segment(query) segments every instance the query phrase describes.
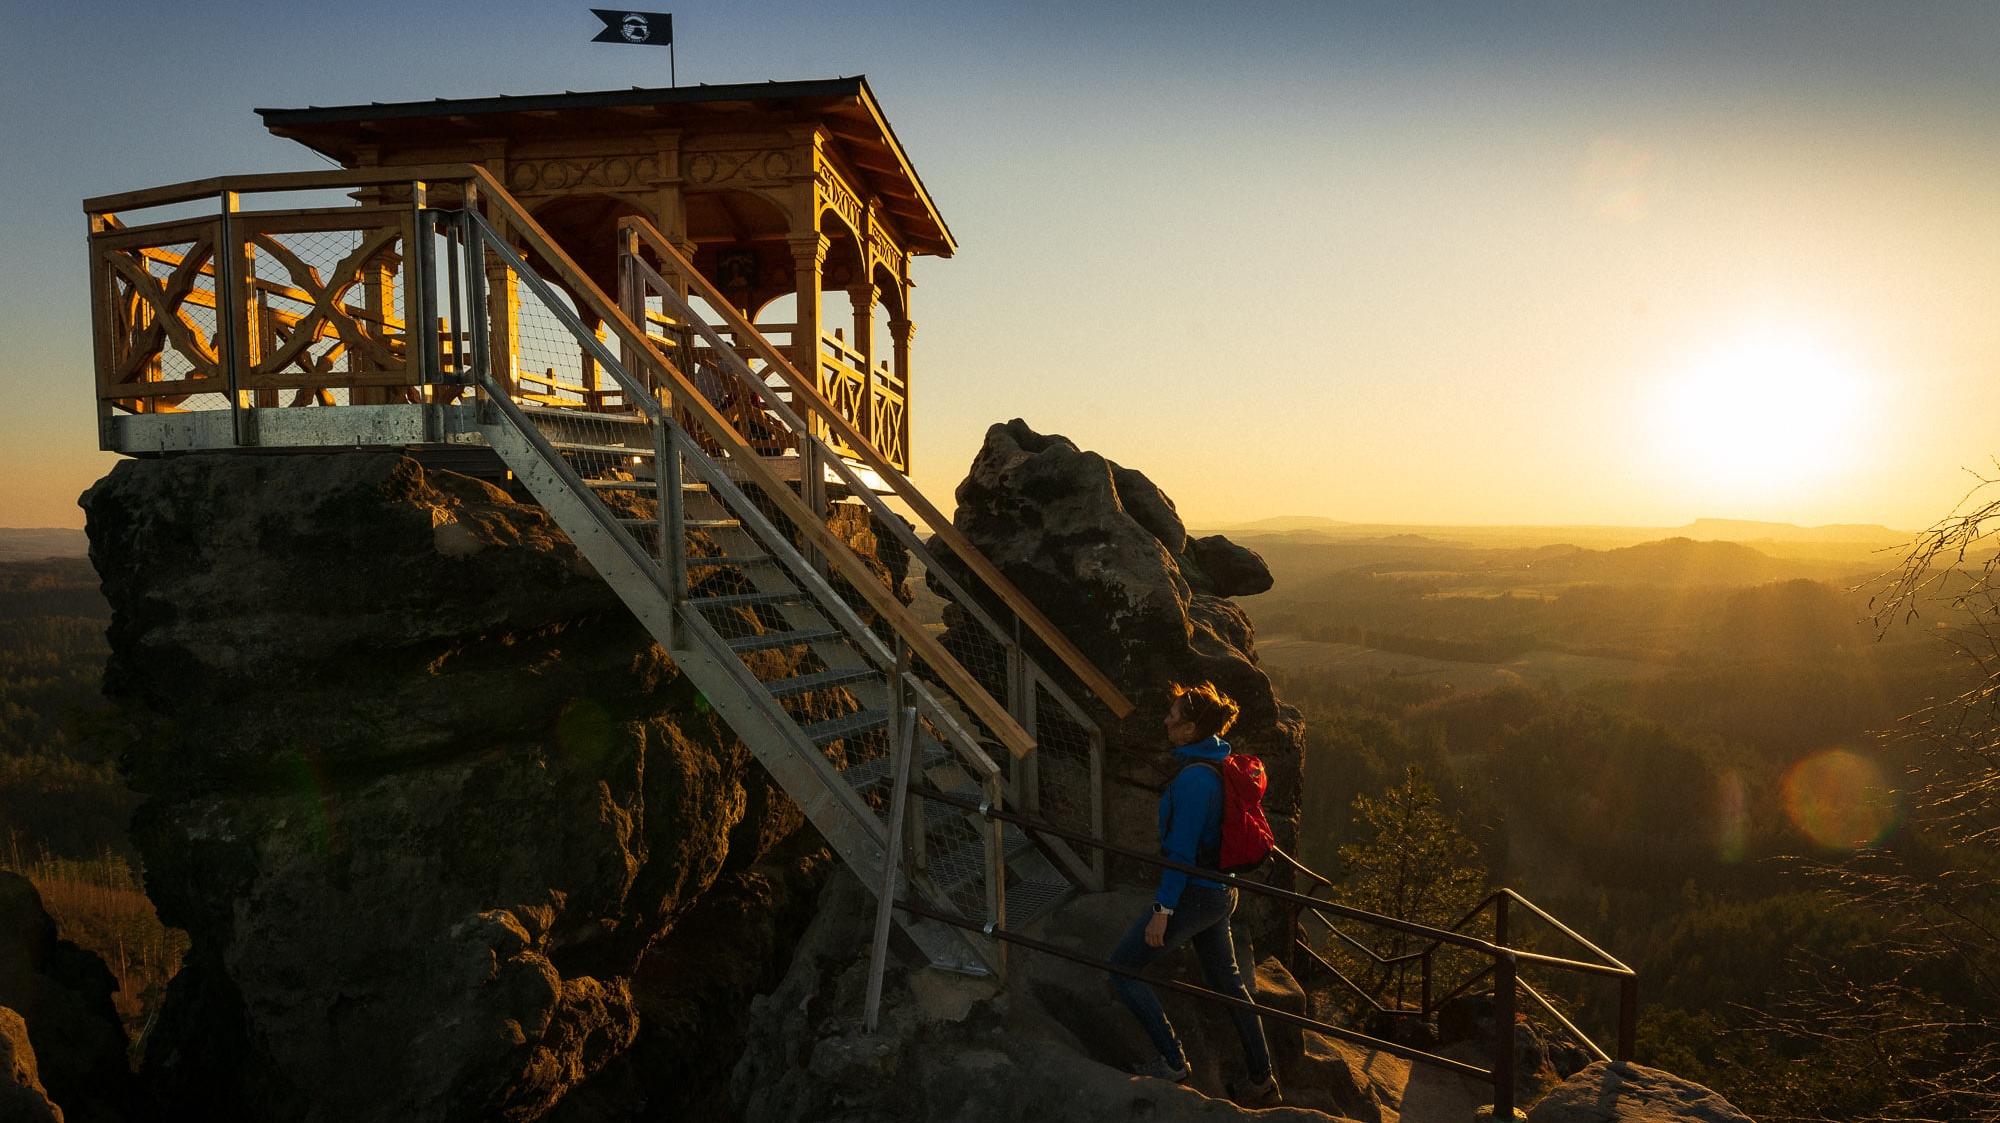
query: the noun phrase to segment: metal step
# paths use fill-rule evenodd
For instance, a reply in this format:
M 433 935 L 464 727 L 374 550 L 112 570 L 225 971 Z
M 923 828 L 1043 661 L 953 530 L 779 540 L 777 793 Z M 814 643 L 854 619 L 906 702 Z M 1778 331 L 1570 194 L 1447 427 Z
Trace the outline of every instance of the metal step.
M 1065 880 L 1033 880 L 1023 878 L 1008 886 L 1005 893 L 1006 925 L 1009 930 L 1015 930 L 1052 910 L 1072 894 L 1074 888 Z
M 615 490 L 656 491 L 660 488 L 657 480 L 610 480 L 588 479 L 583 481 L 586 486 L 594 490 Z M 685 493 L 708 492 L 709 486 L 702 483 L 684 483 L 681 490 Z
M 523 413 L 538 420 L 581 420 L 616 423 L 651 428 L 650 419 L 639 413 L 607 413 L 573 409 L 551 407 L 521 403 L 517 406 Z
M 928 867 L 931 879 L 941 892 L 948 893 L 959 886 L 984 877 L 985 867 L 984 833 L 952 850 L 931 859 Z M 1003 856 L 1010 857 L 1032 847 L 1032 842 L 1014 823 L 1003 824 L 1001 832 Z
M 778 565 L 778 559 L 768 554 L 733 555 L 690 556 L 686 561 L 688 568 L 717 568 Z
M 724 640 L 731 650 L 739 654 L 790 646 L 799 646 L 824 640 L 839 638 L 843 634 L 835 627 L 814 627 L 731 638 Z
M 549 444 L 557 451 L 567 453 L 587 453 L 628 455 L 636 457 L 652 458 L 656 452 L 649 446 L 609 445 L 603 444 L 567 442 L 550 439 Z
M 864 793 L 890 779 L 893 762 L 890 756 L 885 755 L 842 770 L 841 775 L 857 793 Z M 932 743 L 923 750 L 921 768 L 930 768 L 946 759 L 949 754 L 943 747 Z M 943 806 L 930 801 L 924 801 L 927 809 L 933 806 Z
M 735 519 L 725 518 L 720 519 L 684 518 L 682 525 L 687 528 L 696 529 L 729 528 L 736 528 L 741 526 L 741 522 Z
M 815 690 L 835 688 L 858 682 L 882 679 L 881 673 L 871 668 L 860 668 L 832 670 L 797 677 L 771 681 L 764 684 L 765 690 L 774 698 L 785 698 Z
M 854 713 L 831 719 L 802 726 L 802 731 L 816 744 L 823 745 L 848 737 L 886 727 L 890 716 L 887 710 L 861 710 Z
M 695 608 L 704 610 L 803 602 L 807 599 L 806 593 L 795 589 L 791 590 L 723 595 L 719 596 L 690 598 L 688 603 Z

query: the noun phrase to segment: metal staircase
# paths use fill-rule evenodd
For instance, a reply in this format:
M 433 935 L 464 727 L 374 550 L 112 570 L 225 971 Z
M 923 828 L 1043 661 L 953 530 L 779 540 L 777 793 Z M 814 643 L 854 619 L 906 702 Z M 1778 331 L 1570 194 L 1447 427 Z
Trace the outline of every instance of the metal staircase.
M 461 374 L 480 390 L 479 431 L 866 885 L 881 886 L 893 834 L 904 840 L 896 880 L 928 904 L 992 928 L 1022 925 L 1082 887 L 1101 887 L 1102 868 L 1060 842 L 935 801 L 912 801 L 899 832 L 888 823 L 897 759 L 910 760 L 904 780 L 994 806 L 1038 807 L 1101 832 L 1101 734 L 1059 684 L 993 616 L 994 599 L 961 584 L 963 559 L 942 560 L 876 492 L 883 485 L 828 444 L 829 419 L 794 410 L 812 395 L 776 379 L 795 372 L 767 343 L 756 349 L 727 342 L 757 335 L 746 323 L 710 323 L 681 292 L 694 271 L 649 230 L 633 231 L 621 264 L 625 325 L 600 313 L 621 354 L 575 311 L 599 293 L 563 293 L 529 266 L 488 218 L 471 209 L 429 213 L 446 240 L 449 272 L 467 310 L 487 308 L 496 283 L 512 291 L 513 367 L 532 370 L 547 351 L 579 349 L 606 379 L 595 392 L 565 395 L 552 375 L 532 394 L 495 363 L 478 315 Z M 1003 966 L 1000 942 L 933 921 L 904 915 L 902 925 L 935 965 L 981 973 Z M 951 625 L 921 621 L 905 606 L 916 570 L 951 600 Z M 882 552 L 906 551 L 912 565 L 901 577 L 863 559 L 841 537 L 858 529 L 876 536 Z M 675 285 L 634 251 L 640 237 L 672 263 Z M 741 419 L 749 403 L 756 431 L 744 434 L 722 411 Z

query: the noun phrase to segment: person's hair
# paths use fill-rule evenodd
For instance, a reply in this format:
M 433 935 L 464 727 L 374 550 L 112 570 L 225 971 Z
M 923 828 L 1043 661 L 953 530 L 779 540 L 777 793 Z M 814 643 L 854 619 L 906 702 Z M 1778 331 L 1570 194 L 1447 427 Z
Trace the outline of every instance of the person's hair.
M 1183 717 L 1189 721 L 1201 737 L 1219 736 L 1229 730 L 1240 712 L 1238 705 L 1217 689 L 1212 683 L 1203 682 L 1193 685 L 1171 684 L 1169 690 L 1169 706 L 1176 700 L 1181 703 Z

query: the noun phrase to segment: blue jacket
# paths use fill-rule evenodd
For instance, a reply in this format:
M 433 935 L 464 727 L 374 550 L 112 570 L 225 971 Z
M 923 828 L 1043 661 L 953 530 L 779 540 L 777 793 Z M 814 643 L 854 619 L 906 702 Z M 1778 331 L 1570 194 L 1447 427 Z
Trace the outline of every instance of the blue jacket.
M 1162 857 L 1191 865 L 1197 864 L 1197 852 L 1204 849 L 1212 853 L 1219 849 L 1223 811 L 1222 780 L 1216 769 L 1188 766 L 1200 761 L 1220 763 L 1232 752 L 1228 743 L 1213 735 L 1205 740 L 1172 750 L 1182 769 L 1162 795 L 1158 807 L 1160 847 Z M 1193 877 L 1178 870 L 1163 870 L 1156 901 L 1167 908 L 1177 908 L 1184 887 L 1189 884 L 1212 888 L 1226 888 L 1221 882 Z

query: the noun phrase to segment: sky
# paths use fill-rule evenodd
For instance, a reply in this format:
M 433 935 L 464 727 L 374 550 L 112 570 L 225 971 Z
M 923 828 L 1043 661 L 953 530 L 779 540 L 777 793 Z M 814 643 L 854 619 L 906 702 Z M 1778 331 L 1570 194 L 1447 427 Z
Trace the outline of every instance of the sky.
M 1922 527 L 1948 513 L 2000 451 L 2000 4 L 1985 3 L 1236 3 L 877 3 L 733 0 L 674 8 L 681 84 L 866 76 L 961 247 L 952 259 L 921 258 L 916 271 L 913 476 L 944 507 L 990 424 L 1016 417 L 1149 474 L 1197 526 L 1303 514 L 1357 522 L 1677 526 L 1702 517 Z M 0 394 L 0 526 L 81 526 L 74 498 L 116 460 L 95 449 L 82 197 L 208 176 L 325 167 L 305 148 L 265 134 L 252 109 L 666 85 L 667 51 L 587 42 L 601 26 L 585 4 L 352 0 L 337 7 L 207 1 L 74 7 L 0 0 Z

